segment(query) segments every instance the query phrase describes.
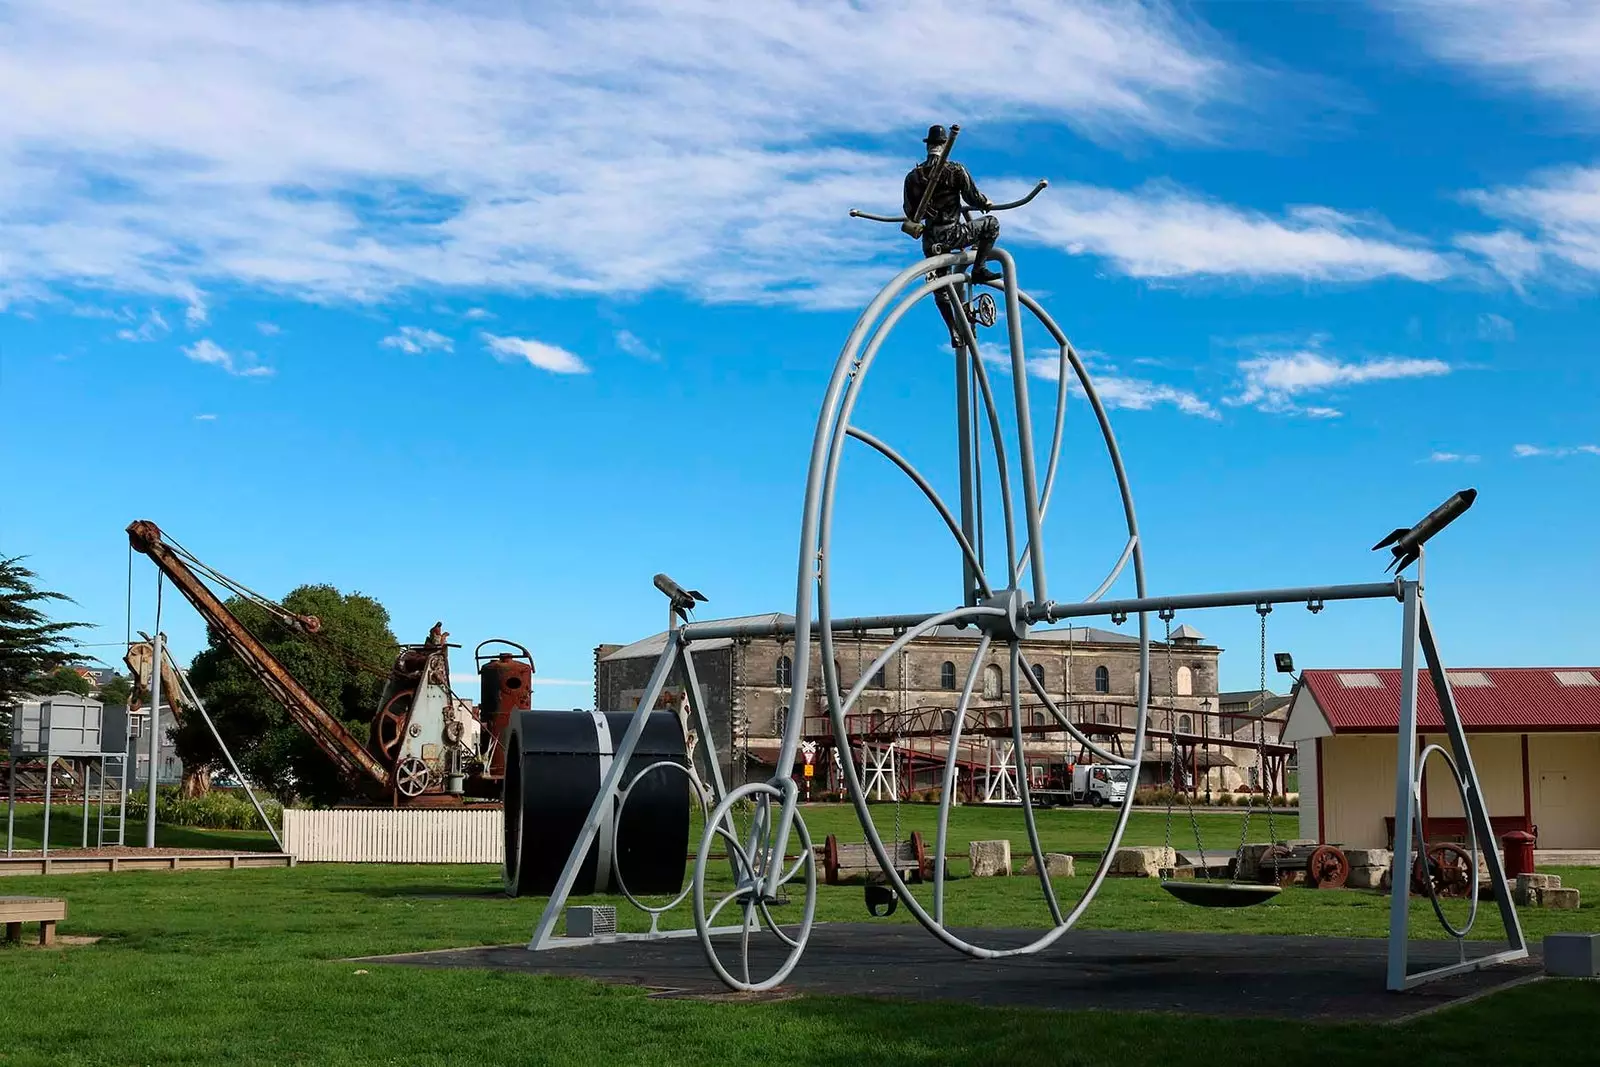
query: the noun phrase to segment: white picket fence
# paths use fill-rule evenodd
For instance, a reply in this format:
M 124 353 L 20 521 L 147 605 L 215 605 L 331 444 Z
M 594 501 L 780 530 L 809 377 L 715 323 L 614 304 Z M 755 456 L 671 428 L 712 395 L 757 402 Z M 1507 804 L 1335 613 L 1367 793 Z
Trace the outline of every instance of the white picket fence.
M 504 854 L 503 813 L 497 809 L 463 810 L 431 810 L 353 809 L 313 810 L 286 809 L 283 813 L 283 835 L 285 850 L 299 862 L 503 864 Z

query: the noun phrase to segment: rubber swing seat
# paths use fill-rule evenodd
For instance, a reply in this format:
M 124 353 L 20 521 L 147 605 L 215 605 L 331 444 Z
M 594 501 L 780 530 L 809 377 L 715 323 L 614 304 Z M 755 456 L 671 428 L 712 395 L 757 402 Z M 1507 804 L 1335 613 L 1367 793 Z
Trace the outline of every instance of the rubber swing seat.
M 1276 885 L 1261 885 L 1257 884 L 1182 879 L 1161 881 L 1161 888 L 1184 903 L 1206 907 L 1231 908 L 1247 907 L 1262 903 L 1279 895 L 1282 889 Z

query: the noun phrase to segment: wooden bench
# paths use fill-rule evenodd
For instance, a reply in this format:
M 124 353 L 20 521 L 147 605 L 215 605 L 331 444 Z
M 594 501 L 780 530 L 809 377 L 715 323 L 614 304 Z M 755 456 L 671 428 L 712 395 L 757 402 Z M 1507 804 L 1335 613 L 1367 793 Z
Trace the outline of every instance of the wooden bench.
M 822 858 L 826 885 L 838 885 L 843 879 L 861 875 L 871 876 L 881 871 L 879 862 L 866 842 L 841 844 L 835 835 L 829 834 L 825 840 Z M 891 857 L 898 872 L 913 881 L 922 881 L 932 877 L 931 863 L 921 832 L 913 831 L 908 840 L 900 841 L 898 849 Z M 886 843 L 890 850 L 896 849 L 893 841 Z
M 67 913 L 66 901 L 62 899 L 26 896 L 0 896 L 0 923 L 5 924 L 7 941 L 14 943 L 21 942 L 22 925 L 27 922 L 39 922 L 39 945 L 44 946 L 54 945 L 56 922 L 65 920 Z

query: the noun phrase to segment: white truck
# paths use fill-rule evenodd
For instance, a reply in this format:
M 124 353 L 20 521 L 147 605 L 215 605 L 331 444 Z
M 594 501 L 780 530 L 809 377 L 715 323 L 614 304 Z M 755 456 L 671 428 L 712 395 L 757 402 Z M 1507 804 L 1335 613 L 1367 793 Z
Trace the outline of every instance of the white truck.
M 1062 763 L 1050 766 L 1042 782 L 1030 789 L 1035 806 L 1073 805 L 1079 803 L 1088 803 L 1097 808 L 1106 804 L 1120 805 L 1125 800 L 1130 780 L 1129 768 L 1106 764 L 1074 763 Z

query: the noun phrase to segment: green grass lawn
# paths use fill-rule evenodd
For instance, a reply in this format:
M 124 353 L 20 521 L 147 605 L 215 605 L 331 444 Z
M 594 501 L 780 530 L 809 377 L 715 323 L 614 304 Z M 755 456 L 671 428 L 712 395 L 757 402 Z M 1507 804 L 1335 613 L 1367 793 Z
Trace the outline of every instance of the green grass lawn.
M 266 830 L 217 830 L 189 827 L 158 825 L 156 845 L 165 848 L 222 849 L 236 851 L 273 851 L 276 847 Z M 83 840 L 82 805 L 53 803 L 51 809 L 51 850 L 81 847 Z M 43 804 L 18 804 L 16 808 L 13 845 L 16 850 L 38 850 L 43 840 Z M 126 828 L 125 843 L 142 847 L 145 840 L 145 823 L 129 819 Z M 95 846 L 98 809 L 91 804 L 88 837 L 90 847 Z M 0 796 L 0 820 L 4 820 L 5 810 L 3 796 Z
M 1600 987 L 1593 983 L 1541 982 L 1400 1027 L 1325 1026 L 1094 1013 L 1060 1013 L 806 997 L 774 1003 L 653 1002 L 634 990 L 563 979 L 467 971 L 437 971 L 341 962 L 351 956 L 525 940 L 544 901 L 500 897 L 497 870 L 491 867 L 304 865 L 295 869 L 11 878 L 0 884 L 0 893 L 64 895 L 71 909 L 63 935 L 99 935 L 97 945 L 0 950 L 0 1064 L 491 1064 L 495 1063 L 702 1064 L 771 1059 L 800 1064 L 1103 1063 L 1160 1064 L 1265 1046 L 1375 1063 L 1428 1063 L 1505 1054 L 1589 1063 L 1592 1052 L 1580 1021 L 1600 1014 Z M 1372 892 L 1288 890 L 1274 903 L 1236 912 L 1185 907 L 1145 880 L 1113 880 L 1086 915 L 1086 927 L 1381 936 L 1386 927 L 1388 898 Z M 1048 924 L 1035 880 L 1016 878 L 955 881 L 948 890 L 951 923 L 995 926 Z M 1564 881 L 1583 890 L 1587 905 L 1577 912 L 1523 911 L 1530 940 L 1554 929 L 1600 929 L 1600 870 L 1563 869 Z M 1064 847 L 1099 833 L 1103 812 L 1040 812 L 1043 829 Z M 1017 812 L 958 809 L 955 839 L 1001 835 Z M 819 919 L 865 921 L 859 887 L 821 887 Z M 829 826 L 853 827 L 848 810 L 808 810 L 818 840 Z M 1064 899 L 1075 899 L 1087 878 L 1057 880 Z M 1413 911 L 1419 936 L 1431 928 L 1424 902 Z M 642 928 L 632 912 L 618 908 L 625 927 Z

